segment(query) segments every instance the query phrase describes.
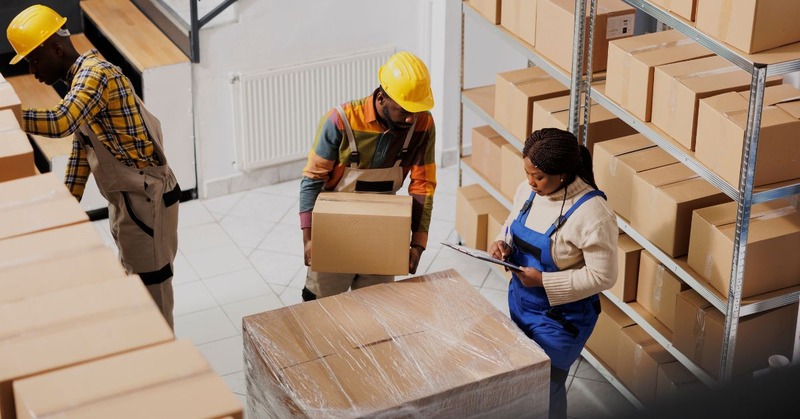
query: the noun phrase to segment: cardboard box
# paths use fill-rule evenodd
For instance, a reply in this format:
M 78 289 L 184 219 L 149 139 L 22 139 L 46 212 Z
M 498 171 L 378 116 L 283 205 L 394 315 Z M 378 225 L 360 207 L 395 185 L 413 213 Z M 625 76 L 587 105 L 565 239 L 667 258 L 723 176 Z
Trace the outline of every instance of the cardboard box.
M 676 30 L 669 30 L 610 41 L 608 49 L 608 59 L 605 90 L 606 96 L 627 110 L 642 121 L 648 122 L 651 118 L 654 73 L 656 66 L 714 55 L 713 53 Z
M 631 212 L 630 224 L 644 237 L 672 257 L 679 257 L 687 254 L 688 250 L 692 211 L 698 209 L 730 201 L 728 197 L 713 185 L 701 178 L 693 171 L 681 163 L 677 163 L 638 173 L 634 176 L 632 187 Z
M 8 110 L 12 111 L 20 127 L 23 124 L 21 110 L 21 102 L 12 85 L 5 80 L 0 82 L 0 110 Z
M 6 128 L 0 128 L 0 182 L 4 182 L 24 177 L 35 175 L 35 166 L 33 156 L 33 149 L 26 134 L 18 127 L 10 126 Z M 1 110 L 0 114 L 6 114 L 1 118 L 7 121 L 9 110 Z
M 30 233 L 88 221 L 88 217 L 77 201 L 71 194 L 63 182 L 51 173 L 46 173 L 41 175 L 27 177 L 11 181 L 0 183 L 0 201 L 3 205 L 0 209 L 0 218 L 14 222 L 0 223 L 0 240 Z
M 655 5 L 659 6 L 665 10 L 690 21 L 694 21 L 695 19 L 696 4 L 697 0 L 651 0 L 650 2 Z
M 4 110 L 0 110 L 0 131 L 5 131 L 11 129 L 21 129 L 19 122 L 14 114 L 12 110 L 6 109 Z
M 675 303 L 678 293 L 690 288 L 663 265 L 651 254 L 645 250 L 641 252 L 638 276 L 638 286 L 635 300 L 671 331 L 675 328 Z
M 800 284 L 800 258 L 788 256 L 785 249 L 800 248 L 800 215 L 791 204 L 783 200 L 777 200 L 756 204 L 751 207 L 742 289 L 742 299 L 783 288 Z M 693 211 L 688 260 L 690 266 L 724 296 L 729 294 L 737 212 L 737 203 L 732 202 Z
M 501 21 L 501 6 L 502 0 L 469 0 L 469 3 L 472 7 L 493 24 L 499 24 Z
M 501 158 L 501 146 L 508 143 L 502 136 L 489 126 L 481 126 L 472 129 L 472 167 L 488 181 L 492 185 L 499 189 L 501 181 L 501 171 L 498 165 Z
M 691 394 L 694 390 L 707 389 L 682 363 L 676 361 L 659 365 L 658 369 L 656 389 L 656 401 L 663 402 L 672 400 L 679 396 Z
M 766 87 L 764 97 L 753 184 L 757 186 L 800 178 L 800 160 L 795 152 L 800 144 L 797 134 L 800 130 L 800 90 L 789 84 Z M 696 154 L 696 159 L 719 175 L 724 180 L 738 189 L 740 176 L 744 138 L 746 130 L 749 101 L 749 92 L 730 92 L 700 100 L 698 112 Z
M 511 201 L 512 201 L 519 185 L 527 180 L 524 169 L 523 157 L 520 151 L 510 144 L 504 144 L 501 148 L 501 169 L 500 167 L 501 174 L 500 193 Z
M 67 289 L 0 304 L 0 411 L 3 419 L 14 419 L 16 410 L 11 382 L 15 380 L 172 340 L 174 336 L 138 276 L 132 276 Z
M 666 165 L 677 163 L 676 159 L 641 134 L 635 134 L 629 136 L 613 139 L 597 144 L 593 153 L 593 161 L 595 180 L 599 188 L 605 192 L 608 202 L 617 214 L 626 220 L 630 220 L 631 208 L 631 193 L 634 174 Z
M 569 88 L 550 76 L 543 70 L 537 67 L 530 67 L 523 69 L 504 72 L 496 74 L 495 112 L 494 116 L 496 121 L 523 143 L 532 130 L 532 123 L 531 119 L 533 104 L 537 101 L 570 94 Z
M 700 99 L 727 92 L 750 90 L 751 75 L 718 55 L 693 60 L 657 66 L 654 74 L 651 122 L 686 148 L 694 151 L 698 104 Z M 781 77 L 769 77 L 766 85 L 780 84 Z
M 245 317 L 243 321 L 244 352 L 248 387 L 248 417 L 384 417 L 407 414 L 449 417 L 483 416 L 502 417 L 548 417 L 550 362 L 542 349 L 524 335 L 510 319 L 495 308 L 453 269 L 386 284 L 381 284 L 326 298 Z
M 791 355 L 798 307 L 797 303 L 760 313 L 740 318 L 737 331 L 732 372 L 734 377 L 749 374 L 756 370 L 767 368 L 767 357 L 776 354 L 781 354 L 787 357 Z M 725 317 L 721 312 L 712 306 L 693 289 L 679 293 L 676 305 L 676 320 L 672 343 L 679 350 L 705 370 L 714 378 L 718 377 L 720 366 Z
M 505 233 L 503 229 L 504 224 L 509 215 L 510 211 L 501 205 L 500 207 L 495 207 L 492 211 L 487 214 L 487 232 L 486 249 L 488 250 L 490 246 L 497 238 L 501 233 Z
M 641 402 L 646 405 L 652 404 L 656 399 L 658 370 L 660 366 L 671 362 L 675 362 L 675 358 L 662 346 L 638 325 L 633 325 L 622 329 L 618 355 L 620 360 L 616 373 L 617 377 L 637 398 Z
M 753 0 L 737 0 L 735 3 L 729 0 L 702 0 L 697 3 L 696 20 L 696 29 L 747 53 L 755 53 L 800 41 L 800 28 L 797 24 L 797 19 L 800 14 L 800 3 L 795 1 Z
M 28 265 L 42 263 L 54 258 L 63 257 L 77 254 L 88 249 L 96 249 L 105 247 L 105 243 L 93 226 L 88 223 L 81 223 L 56 229 L 52 229 L 0 241 L 0 276 L 12 269 L 21 268 Z
M 643 248 L 628 235 L 621 233 L 618 238 L 617 249 L 618 277 L 614 285 L 609 291 L 616 296 L 622 301 L 627 303 L 636 300 L 637 287 L 640 262 L 640 254 Z
M 318 272 L 330 272 L 393 275 L 404 275 L 408 273 L 409 248 L 411 232 L 412 199 L 408 196 L 337 192 L 335 193 L 322 193 L 318 196 L 312 214 L 312 238 L 313 254 L 311 262 L 311 270 Z
M 589 127 L 589 139 L 586 144 L 587 148 L 592 152 L 595 144 L 611 139 L 634 134 L 636 130 L 617 117 L 607 109 L 592 102 Z M 569 96 L 561 96 L 556 98 L 535 102 L 533 108 L 533 123 L 532 130 L 550 127 L 568 130 L 569 124 L 569 114 L 570 100 Z M 583 130 L 581 129 L 578 136 L 579 141 L 583 142 Z
M 507 212 L 508 210 L 479 185 L 474 184 L 458 188 L 456 196 L 456 212 L 455 227 L 460 237 L 462 243 L 467 246 L 482 250 L 487 250 L 486 245 L 488 238 L 488 222 L 490 213 L 498 213 Z
M 536 37 L 539 41 L 536 46 L 536 50 L 544 57 L 563 69 L 569 74 L 572 68 L 575 4 L 575 0 L 539 0 L 537 4 L 536 23 Z M 609 40 L 632 36 L 634 31 L 635 9 L 619 0 L 600 0 L 597 5 L 593 45 L 592 68 L 595 73 L 605 70 L 608 57 L 608 44 Z M 587 23 L 585 27 L 589 28 L 588 21 L 589 7 L 586 7 Z M 587 29 L 585 45 L 589 45 Z M 588 60 L 584 53 L 584 64 Z
M 97 417 L 135 418 L 172 416 L 218 418 L 226 416 L 242 418 L 242 406 L 220 377 L 214 373 L 203 356 L 189 340 L 177 340 L 16 381 L 13 384 L 18 419 L 54 416 L 66 418 Z
M 616 372 L 619 366 L 618 355 L 619 343 L 622 336 L 622 329 L 636 323 L 619 308 L 607 298 L 601 294 L 600 296 L 602 311 L 600 315 L 593 331 L 585 345 L 587 349 L 607 367 L 609 371 Z M 624 360 L 621 362 L 629 362 L 629 360 Z
M 513 34 L 531 46 L 535 45 L 536 10 L 538 0 L 502 0 L 500 24 Z

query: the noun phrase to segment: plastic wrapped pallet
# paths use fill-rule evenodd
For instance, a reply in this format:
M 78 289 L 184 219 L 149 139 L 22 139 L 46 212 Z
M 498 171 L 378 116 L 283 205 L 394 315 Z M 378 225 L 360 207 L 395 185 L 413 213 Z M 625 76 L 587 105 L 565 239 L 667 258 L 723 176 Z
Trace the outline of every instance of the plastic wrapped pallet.
M 528 338 L 503 314 L 496 309 L 453 269 L 391 283 L 378 285 L 246 317 L 243 322 L 243 332 L 248 401 L 248 418 L 287 417 L 329 418 L 350 417 L 548 417 L 550 361 L 541 348 Z

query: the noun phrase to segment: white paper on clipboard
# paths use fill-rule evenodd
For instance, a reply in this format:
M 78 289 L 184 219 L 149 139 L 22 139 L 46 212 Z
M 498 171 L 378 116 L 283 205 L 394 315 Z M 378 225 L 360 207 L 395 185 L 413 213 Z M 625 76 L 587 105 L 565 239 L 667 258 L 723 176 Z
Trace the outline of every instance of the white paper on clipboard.
M 514 271 L 521 272 L 521 268 L 514 264 L 493 258 L 490 254 L 484 251 L 459 245 L 447 242 L 440 242 L 445 246 L 472 257 L 478 259 L 506 267 Z

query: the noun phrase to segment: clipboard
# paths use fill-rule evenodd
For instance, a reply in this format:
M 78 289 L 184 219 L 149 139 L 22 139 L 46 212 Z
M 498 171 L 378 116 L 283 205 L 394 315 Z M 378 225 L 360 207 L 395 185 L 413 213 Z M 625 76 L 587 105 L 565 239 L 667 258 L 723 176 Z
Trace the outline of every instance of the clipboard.
M 459 245 L 447 242 L 440 242 L 445 246 L 477 259 L 496 264 L 503 266 L 513 271 L 522 272 L 521 267 L 511 263 L 493 258 L 490 254 L 484 251 Z

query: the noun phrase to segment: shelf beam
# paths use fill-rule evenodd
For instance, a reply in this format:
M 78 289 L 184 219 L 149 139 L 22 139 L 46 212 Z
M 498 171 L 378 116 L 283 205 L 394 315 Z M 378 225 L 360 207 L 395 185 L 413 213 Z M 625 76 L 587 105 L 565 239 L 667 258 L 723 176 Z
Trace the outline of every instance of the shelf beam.
M 638 409 L 640 410 L 644 409 L 644 405 L 638 399 L 631 391 L 627 389 L 621 381 L 600 362 L 590 351 L 585 348 L 581 351 L 581 356 L 588 362 L 613 386 L 630 402 Z

